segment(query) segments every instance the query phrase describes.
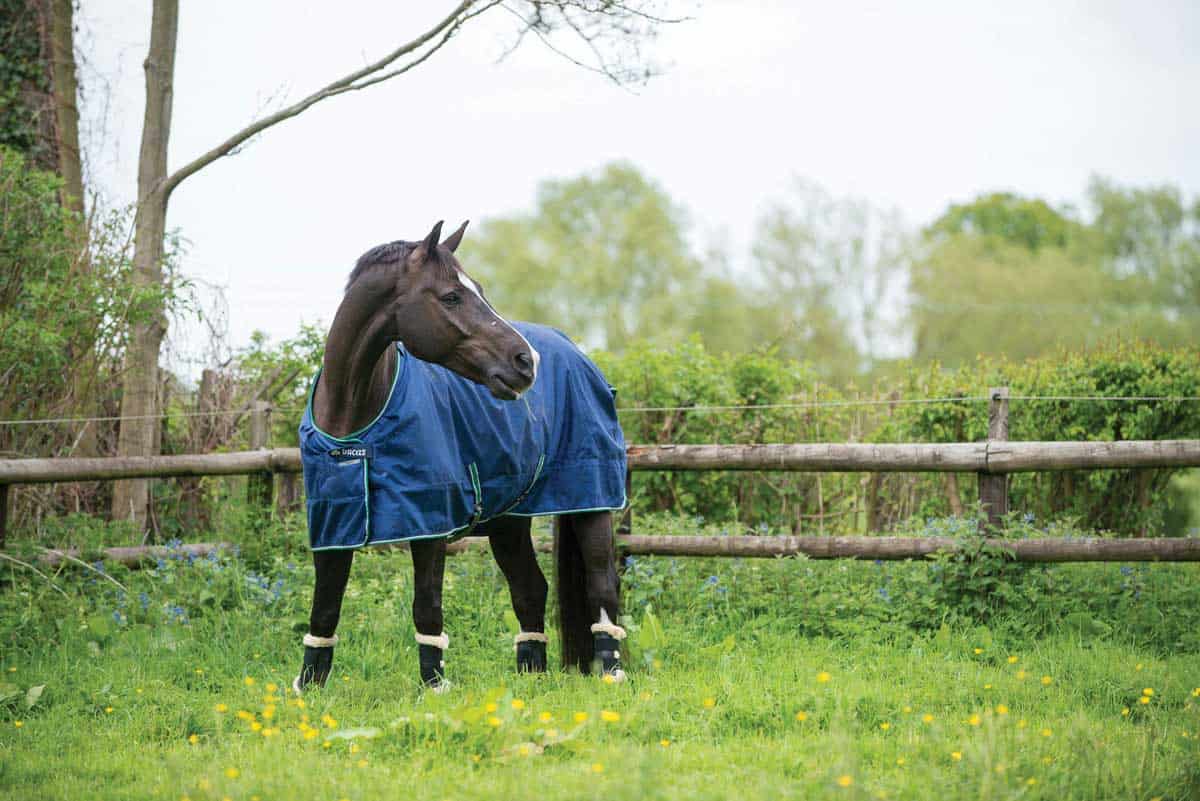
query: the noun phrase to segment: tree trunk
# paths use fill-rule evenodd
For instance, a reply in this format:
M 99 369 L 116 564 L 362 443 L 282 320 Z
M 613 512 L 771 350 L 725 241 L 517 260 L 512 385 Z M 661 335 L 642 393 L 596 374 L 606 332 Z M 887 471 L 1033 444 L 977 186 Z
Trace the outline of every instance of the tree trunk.
M 83 187 L 78 125 L 77 93 L 78 89 L 73 41 L 73 0 L 49 0 L 49 50 L 56 118 L 58 171 L 63 180 L 63 205 L 83 216 Z
M 161 343 L 167 329 L 162 292 L 162 271 L 167 203 L 167 156 L 173 96 L 173 78 L 178 22 L 178 0 L 154 0 L 149 53 L 144 65 L 146 85 L 146 103 L 139 158 L 138 197 L 134 241 L 134 280 L 141 297 L 132 323 L 125 358 L 125 370 L 122 387 L 121 416 L 117 456 L 148 456 L 155 455 L 160 411 L 158 360 Z M 118 482 L 113 486 L 112 519 L 131 520 L 140 532 L 146 525 L 150 484 L 145 479 Z

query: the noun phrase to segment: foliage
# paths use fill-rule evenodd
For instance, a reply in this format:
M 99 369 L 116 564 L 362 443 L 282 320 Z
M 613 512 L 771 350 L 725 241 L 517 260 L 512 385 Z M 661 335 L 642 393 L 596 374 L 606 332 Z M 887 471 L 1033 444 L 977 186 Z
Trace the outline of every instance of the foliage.
M 1200 405 L 1193 401 L 1069 401 L 1068 397 L 1163 397 L 1192 398 L 1200 396 L 1200 355 L 1192 348 L 1162 349 L 1146 343 L 1117 343 L 1078 353 L 1063 352 L 1054 357 L 1020 362 L 981 359 L 971 367 L 947 373 L 932 367 L 921 373 L 912 372 L 900 392 L 911 397 L 984 397 L 989 387 L 1008 386 L 1013 395 L 1052 399 L 1015 400 L 1009 404 L 1010 440 L 1095 440 L 1102 441 L 1188 439 L 1200 436 Z M 1089 528 L 1129 533 L 1161 532 L 1170 479 L 1181 471 L 1164 469 L 1017 474 L 1010 478 L 1011 508 L 1045 519 L 1072 519 Z M 977 401 L 900 407 L 876 435 L 882 441 L 975 441 L 987 438 L 986 412 Z M 945 514 L 946 506 L 929 507 L 928 513 Z
M 666 344 L 683 338 L 694 322 L 690 306 L 699 289 L 699 264 L 690 254 L 685 235 L 686 225 L 683 213 L 662 190 L 630 165 L 614 162 L 596 174 L 540 184 L 535 213 L 488 221 L 477 235 L 468 238 L 461 255 L 468 270 L 487 288 L 491 300 L 508 318 L 533 320 L 557 326 L 591 345 L 620 351 L 632 338 L 644 338 Z
M 861 199 L 835 198 L 815 184 L 797 181 L 786 200 L 773 202 L 758 220 L 753 247 L 753 267 L 749 282 L 760 307 L 753 320 L 758 342 L 772 342 L 784 356 L 811 360 L 826 378 L 842 384 L 859 376 L 880 356 L 897 354 L 886 345 L 903 323 L 893 306 L 908 268 L 908 236 L 896 212 L 884 213 Z
M 39 164 L 53 163 L 55 154 L 44 152 L 49 143 L 39 129 L 39 115 L 44 112 L 42 96 L 49 90 L 50 77 L 47 73 L 48 62 L 42 58 L 42 38 L 40 14 L 32 8 L 28 0 L 0 0 L 0 148 L 17 150 Z
M 487 554 L 459 555 L 447 561 L 448 695 L 421 693 L 408 608 L 412 593 L 409 559 L 396 551 L 358 555 L 343 614 L 332 685 L 298 700 L 286 690 L 298 666 L 312 574 L 308 563 L 285 554 L 253 567 L 232 551 L 193 561 L 176 552 L 142 572 L 100 564 L 108 577 L 74 566 L 52 577 L 66 599 L 45 580 L 8 562 L 0 570 L 0 750 L 0 780 L 9 798 L 260 797 L 392 798 L 400 785 L 418 799 L 519 797 L 535 786 L 544 798 L 716 798 L 987 797 L 1005 799 L 1189 798 L 1197 793 L 1200 722 L 1200 600 L 1194 565 L 1086 565 L 1045 567 L 1044 592 L 1025 600 L 1026 583 L 982 613 L 939 585 L 950 566 L 943 564 L 639 558 L 625 572 L 628 684 L 613 686 L 556 670 L 535 677 L 513 673 L 509 600 L 503 576 Z M 694 532 L 692 520 L 655 517 L 656 533 Z M 941 521 L 920 533 L 946 533 Z
M 640 443 L 891 442 L 949 442 L 987 439 L 987 389 L 1007 385 L 1016 398 L 1009 406 L 1011 440 L 1107 440 L 1195 438 L 1200 430 L 1200 405 L 1193 401 L 1070 401 L 1069 397 L 1200 397 L 1200 357 L 1192 348 L 1164 349 L 1145 343 L 1120 343 L 1023 362 L 985 359 L 950 372 L 935 366 L 902 370 L 898 381 L 879 385 L 871 393 L 840 392 L 823 384 L 811 366 L 766 353 L 716 356 L 694 340 L 668 351 L 637 344 L 621 355 L 595 354 L 598 363 L 618 390 L 618 405 L 627 441 Z M 910 517 L 943 516 L 973 507 L 977 499 L 974 480 L 960 481 L 941 475 L 876 474 L 866 479 L 850 474 L 688 472 L 635 474 L 633 501 L 636 512 L 668 510 L 713 520 L 760 524 L 802 532 L 885 530 Z M 1018 474 L 1010 482 L 1011 507 L 1044 520 L 1075 520 L 1086 527 L 1126 533 L 1161 532 L 1172 477 L 1181 471 L 1166 469 Z M 907 405 L 902 399 L 963 399 Z M 1048 397 L 1054 400 L 1023 400 L 1024 396 Z
M 1090 221 L 1071 208 L 1056 210 L 1040 199 L 1004 194 L 984 195 L 964 205 L 954 205 L 924 230 L 924 241 L 913 260 L 911 288 L 911 321 L 916 359 L 963 365 L 981 354 L 1017 359 L 1049 353 L 1059 348 L 1085 348 L 1112 336 L 1149 338 L 1163 345 L 1189 344 L 1200 330 L 1200 202 L 1187 205 L 1176 187 L 1125 188 L 1095 177 L 1086 191 L 1092 210 Z

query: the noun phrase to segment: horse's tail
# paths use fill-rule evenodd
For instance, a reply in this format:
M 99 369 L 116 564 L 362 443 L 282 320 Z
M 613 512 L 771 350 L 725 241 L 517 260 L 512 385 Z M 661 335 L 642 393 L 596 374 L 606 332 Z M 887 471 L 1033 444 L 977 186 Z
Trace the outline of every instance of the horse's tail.
M 582 554 L 574 526 L 569 516 L 560 515 L 555 518 L 553 543 L 558 603 L 558 616 L 559 634 L 562 645 L 562 664 L 564 668 L 576 667 L 584 674 L 589 673 L 594 656 L 594 643 L 587 601 L 587 578 Z

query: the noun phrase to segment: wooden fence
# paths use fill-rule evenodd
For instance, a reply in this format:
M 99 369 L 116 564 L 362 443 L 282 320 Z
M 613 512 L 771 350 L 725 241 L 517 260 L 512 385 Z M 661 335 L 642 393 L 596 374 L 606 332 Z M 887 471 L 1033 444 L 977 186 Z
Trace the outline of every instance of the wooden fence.
M 1200 440 L 1089 442 L 1008 442 L 1008 389 L 992 389 L 989 413 L 989 440 L 975 443 L 891 444 L 632 445 L 627 450 L 630 471 L 729 470 L 835 472 L 976 472 L 988 525 L 999 527 L 1008 511 L 1007 474 L 1020 472 L 1104 469 L 1200 467 Z M 302 470 L 298 448 L 258 449 L 244 452 L 169 456 L 0 460 L 0 546 L 4 541 L 9 486 L 14 484 L 216 475 L 250 475 L 250 499 L 271 508 L 274 473 L 286 476 L 291 483 Z M 617 544 L 625 552 L 639 554 L 763 556 L 805 554 L 813 558 L 910 559 L 957 547 L 949 538 L 855 537 L 652 537 L 632 535 L 627 525 Z M 992 540 L 1020 561 L 1200 561 L 1200 539 L 1062 539 Z M 265 442 L 265 429 L 256 441 Z

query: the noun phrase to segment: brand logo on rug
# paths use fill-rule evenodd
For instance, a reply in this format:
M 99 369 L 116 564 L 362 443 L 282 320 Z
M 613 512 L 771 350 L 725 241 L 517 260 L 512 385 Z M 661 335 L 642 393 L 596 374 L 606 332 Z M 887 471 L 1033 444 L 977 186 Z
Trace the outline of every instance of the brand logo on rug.
M 332 458 L 339 461 L 343 461 L 373 458 L 373 449 L 371 445 L 363 445 L 345 446 L 330 450 L 328 455 Z

